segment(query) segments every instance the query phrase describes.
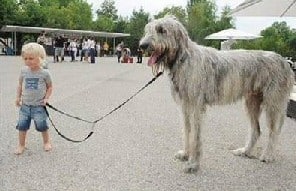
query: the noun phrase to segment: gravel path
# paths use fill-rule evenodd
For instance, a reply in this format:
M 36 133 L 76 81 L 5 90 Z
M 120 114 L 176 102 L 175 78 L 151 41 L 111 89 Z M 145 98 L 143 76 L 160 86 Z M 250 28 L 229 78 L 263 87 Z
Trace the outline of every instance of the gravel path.
M 232 105 L 209 108 L 202 133 L 203 145 L 203 155 L 201 161 L 201 168 L 195 176 L 182 173 L 183 164 L 173 159 L 176 151 L 182 148 L 182 142 L 181 129 L 178 110 L 171 97 L 167 78 L 163 76 L 119 110 L 106 118 L 95 127 L 95 132 L 91 138 L 85 142 L 77 144 L 62 139 L 51 127 L 50 132 L 53 145 L 52 152 L 47 153 L 42 150 L 42 142 L 41 135 L 32 127 L 28 134 L 27 145 L 28 149 L 20 157 L 13 154 L 17 144 L 17 132 L 15 128 L 16 120 L 18 115 L 14 103 L 17 81 L 22 62 L 20 57 L 0 56 L 0 123 L 1 127 L 0 142 L 0 190 L 23 191 L 28 190 L 49 191 L 56 190 L 60 191 L 103 190 L 176 190 L 180 191 L 237 190 L 296 190 L 296 121 L 286 118 L 280 139 L 276 161 L 270 164 L 265 164 L 253 159 L 248 159 L 232 156 L 230 150 L 244 145 L 249 126 L 242 102 Z M 138 90 L 152 78 L 151 69 L 144 64 L 118 64 L 115 58 L 99 58 L 96 64 L 91 64 L 79 62 L 49 63 L 49 67 L 54 81 L 54 92 L 50 103 L 60 109 L 91 120 L 99 118 L 121 103 Z M 53 119 L 61 132 L 74 139 L 81 139 L 87 135 L 91 129 L 90 125 L 61 116 L 50 110 Z M 262 120 L 262 128 L 263 134 L 253 154 L 257 157 L 261 152 L 267 136 L 265 124 L 265 117 L 263 113 Z

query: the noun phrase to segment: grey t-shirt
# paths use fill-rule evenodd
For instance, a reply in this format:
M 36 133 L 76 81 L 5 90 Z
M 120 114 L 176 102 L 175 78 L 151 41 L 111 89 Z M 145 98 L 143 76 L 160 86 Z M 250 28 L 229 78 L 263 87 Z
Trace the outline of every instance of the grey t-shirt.
M 47 85 L 51 85 L 52 81 L 50 74 L 48 70 L 41 69 L 37 71 L 32 71 L 27 67 L 23 69 L 22 70 L 20 76 L 20 80 L 22 80 L 22 104 L 29 105 L 37 106 L 38 105 L 42 105 L 43 101 L 44 98 L 46 93 Z

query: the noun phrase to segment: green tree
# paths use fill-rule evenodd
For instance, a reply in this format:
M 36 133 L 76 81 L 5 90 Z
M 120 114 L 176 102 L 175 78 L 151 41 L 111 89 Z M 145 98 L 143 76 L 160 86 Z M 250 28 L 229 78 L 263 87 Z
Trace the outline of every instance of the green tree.
M 38 1 L 40 5 L 40 6 L 45 7 L 55 6 L 59 7 L 60 5 L 60 1 L 58 0 L 38 0 Z
M 157 19 L 158 18 L 164 17 L 166 15 L 174 15 L 184 26 L 187 22 L 187 17 L 186 10 L 180 6 L 172 6 L 171 8 L 167 7 L 165 8 L 156 15 L 153 17 Z
M 261 31 L 261 35 L 265 38 L 262 38 L 261 43 L 261 48 L 265 50 L 269 50 L 274 51 L 284 56 L 290 56 L 290 54 L 294 51 L 291 49 L 295 49 L 295 47 L 290 47 L 291 44 L 290 41 L 293 34 L 290 28 L 287 24 L 286 22 L 274 22 L 271 27 L 266 28 L 265 30 Z
M 0 10 L 0 28 L 4 25 L 14 24 L 16 17 L 15 17 L 18 10 L 17 1 L 15 0 L 0 0 L 1 9 Z
M 127 28 L 129 23 L 129 22 L 128 18 L 124 18 L 121 16 L 120 15 L 118 19 L 115 23 L 115 25 L 113 31 L 113 32 L 118 33 L 124 33 L 129 30 Z M 114 39 L 116 40 L 115 44 L 116 42 L 116 45 L 120 43 L 121 41 L 125 41 L 127 44 L 126 37 L 121 37 L 123 38 L 118 38 Z
M 130 47 L 130 48 L 133 53 L 136 52 L 137 49 L 139 45 L 139 42 L 143 34 L 145 25 L 148 23 L 149 15 L 149 13 L 144 12 L 143 8 L 142 7 L 139 11 L 133 10 L 132 17 L 131 15 L 130 21 L 127 28 L 126 32 L 131 34 L 131 36 L 126 39 L 125 44 Z
M 120 16 L 116 22 L 115 23 L 114 29 L 113 31 L 117 33 L 124 33 L 127 29 L 127 28 L 129 21 L 127 18 L 124 18 Z
M 47 21 L 44 24 L 45 27 L 61 28 L 70 29 L 83 29 L 87 30 L 91 29 L 92 23 L 92 16 L 91 7 L 88 3 L 83 0 L 69 0 L 65 2 L 64 2 L 60 0 L 39 0 L 41 6 L 46 16 Z
M 16 23 L 14 23 L 18 25 L 31 26 L 43 26 L 44 23 L 46 23 L 46 16 L 42 8 L 39 3 L 39 2 L 32 0 L 22 0 L 24 1 L 20 1 L 18 11 L 16 15 Z
M 222 10 L 222 12 L 220 18 L 217 19 L 215 23 L 215 31 L 219 31 L 230 28 L 234 28 L 235 24 L 234 23 L 233 17 L 231 17 L 229 16 L 230 10 L 231 10 L 229 6 L 225 6 Z
M 235 46 L 235 48 L 252 49 L 257 49 L 273 51 L 278 53 L 286 57 L 293 57 L 293 59 L 296 59 L 294 55 L 296 55 L 296 31 L 291 29 L 290 28 L 287 24 L 286 22 L 275 22 L 270 26 L 260 32 L 261 36 L 263 37 L 255 40 L 246 41 L 242 41 L 238 42 Z
M 113 0 L 104 0 L 99 9 L 96 11 L 97 15 L 97 19 L 93 24 L 93 29 L 99 31 L 101 31 L 112 32 L 116 26 L 117 18 L 118 20 L 117 10 L 115 6 L 115 1 Z
M 44 6 L 46 17 L 47 15 L 47 21 L 48 22 L 44 23 L 44 27 L 59 28 L 63 28 L 67 29 L 68 22 L 65 18 L 65 11 L 66 9 L 64 7 L 62 8 L 59 7 L 59 5 L 53 5 L 45 8 Z
M 117 20 L 118 16 L 117 14 L 117 10 L 115 6 L 115 1 L 113 0 L 103 0 L 105 1 L 101 4 L 101 8 L 96 11 L 97 15 L 97 18 L 100 18 L 102 16 L 109 18 L 112 20 Z
M 214 21 L 215 22 L 212 28 L 214 30 L 210 32 L 212 33 L 207 34 L 208 35 L 215 32 L 218 32 L 222 30 L 231 28 L 235 28 L 234 26 L 234 22 L 232 17 L 229 17 L 230 7 L 226 6 L 225 6 L 222 11 L 221 16 Z M 212 47 L 214 47 L 218 49 L 220 49 L 221 43 L 222 40 L 207 40 L 207 42 L 206 44 Z
M 295 30 L 293 31 L 292 32 L 292 33 L 289 39 L 288 40 L 288 41 L 290 48 L 290 52 L 286 55 L 293 58 L 293 61 L 296 61 L 296 34 Z
M 112 32 L 114 30 L 115 22 L 116 21 L 112 20 L 113 19 L 104 15 L 101 16 L 94 22 L 93 29 L 97 31 L 101 31 Z
M 67 28 L 72 29 L 90 30 L 92 27 L 92 16 L 91 7 L 87 2 L 80 0 L 75 0 L 70 2 L 69 2 L 67 6 L 66 7 L 64 20 L 68 21 L 67 26 Z
M 186 27 L 190 36 L 192 40 L 197 42 L 200 44 L 204 44 L 209 45 L 210 41 L 203 40 L 207 35 L 212 33 L 215 31 L 216 9 L 216 4 L 209 0 L 190 0 L 187 7 L 188 17 L 188 22 Z
M 75 2 L 79 2 L 75 0 L 74 1 L 72 0 L 58 0 L 60 6 L 63 7 L 67 7 L 70 3 Z

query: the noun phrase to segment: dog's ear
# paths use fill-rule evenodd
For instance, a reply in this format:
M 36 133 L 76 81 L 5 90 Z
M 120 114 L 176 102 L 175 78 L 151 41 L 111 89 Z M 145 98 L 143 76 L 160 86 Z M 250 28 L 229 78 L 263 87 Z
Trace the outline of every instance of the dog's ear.
M 179 43 L 180 44 L 181 44 L 186 48 L 188 48 L 188 39 L 189 37 L 186 31 L 182 30 L 184 28 L 178 28 L 176 34 L 175 34 L 177 39 Z

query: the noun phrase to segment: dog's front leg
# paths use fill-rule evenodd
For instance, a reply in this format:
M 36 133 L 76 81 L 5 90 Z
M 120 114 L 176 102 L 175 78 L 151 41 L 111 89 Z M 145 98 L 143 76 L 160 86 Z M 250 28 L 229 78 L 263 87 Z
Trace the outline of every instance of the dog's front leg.
M 190 125 L 189 112 L 187 111 L 187 107 L 183 106 L 182 108 L 182 112 L 183 120 L 182 122 L 184 126 L 183 129 L 183 133 L 184 149 L 182 150 L 180 150 L 176 153 L 175 158 L 181 161 L 188 161 L 189 157 L 189 143 Z
M 184 171 L 187 173 L 195 173 L 198 169 L 200 164 L 201 148 L 201 139 L 200 135 L 201 131 L 202 118 L 203 114 L 202 115 L 202 110 L 198 110 L 201 108 L 196 107 L 191 111 L 193 111 L 190 115 L 190 124 L 189 141 L 189 159 L 185 167 Z

